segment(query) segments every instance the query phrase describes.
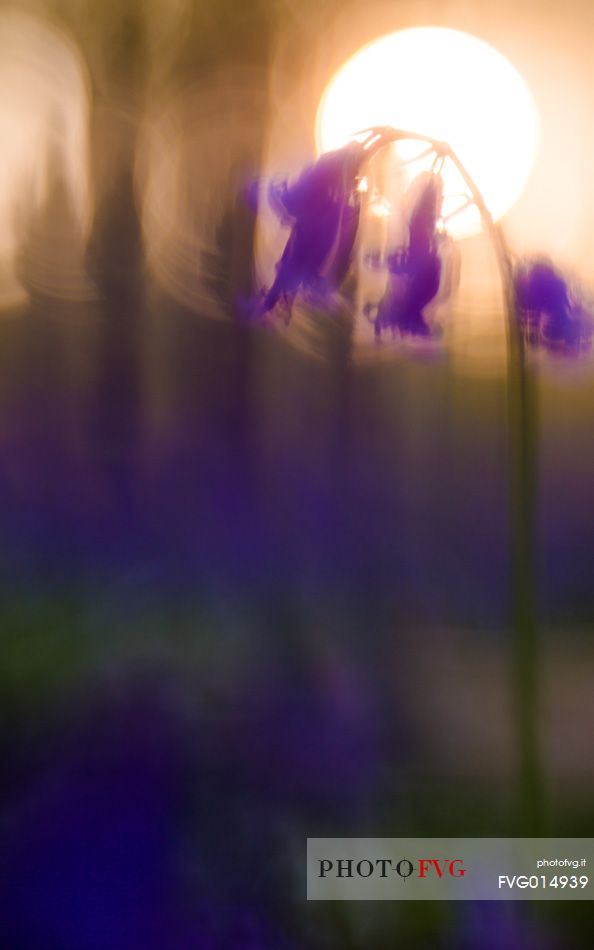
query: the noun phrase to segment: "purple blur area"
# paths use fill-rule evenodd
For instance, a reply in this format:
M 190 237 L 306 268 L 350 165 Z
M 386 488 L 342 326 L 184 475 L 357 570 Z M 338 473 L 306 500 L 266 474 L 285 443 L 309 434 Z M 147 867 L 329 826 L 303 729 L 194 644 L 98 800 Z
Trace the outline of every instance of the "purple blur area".
M 29 99 L 45 103 L 39 125 L 50 142 L 42 161 L 46 191 L 28 173 L 39 139 L 5 135 L 4 156 L 17 197 L 2 253 L 0 339 L 0 821 L 0 948 L 12 950 L 338 950 L 349 947 L 524 948 L 588 947 L 589 917 L 546 916 L 530 907 L 397 908 L 313 906 L 304 901 L 306 836 L 509 834 L 514 769 L 509 690 L 510 611 L 506 388 L 503 375 L 462 372 L 446 352 L 355 362 L 351 316 L 333 311 L 317 327 L 315 356 L 269 325 L 246 319 L 240 301 L 254 300 L 254 216 L 244 193 L 261 172 L 274 28 L 269 4 L 139 4 L 96 8 L 61 3 L 52 24 L 68 41 L 16 30 L 40 59 Z M 579 369 L 540 375 L 539 565 L 544 667 L 559 674 L 547 693 L 554 830 L 562 835 L 591 825 L 593 777 L 590 742 L 594 532 L 592 519 L 594 375 Z M 402 312 L 388 309 L 386 327 L 423 338 L 422 309 L 437 287 L 433 207 L 409 236 L 413 294 Z M 306 228 L 291 246 L 302 270 L 294 277 L 290 252 L 279 267 L 277 293 L 319 289 L 319 264 L 336 229 L 335 207 L 329 207 L 319 248 Z M 349 210 L 335 263 L 342 274 L 352 250 L 358 205 L 348 188 Z M 151 110 L 174 76 L 183 91 L 156 120 Z M 296 186 L 281 198 L 289 217 L 298 220 L 305 194 Z M 87 135 L 90 180 L 79 178 Z M 18 69 L 0 93 L 21 88 Z M 220 64 L 245 66 L 228 80 Z

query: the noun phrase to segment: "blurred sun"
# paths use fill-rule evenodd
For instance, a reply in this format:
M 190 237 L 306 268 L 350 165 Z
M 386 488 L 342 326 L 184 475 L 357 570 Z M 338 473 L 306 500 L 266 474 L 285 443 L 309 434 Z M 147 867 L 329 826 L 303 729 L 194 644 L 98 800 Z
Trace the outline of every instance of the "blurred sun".
M 324 152 L 343 146 L 357 131 L 374 126 L 386 125 L 448 142 L 475 181 L 495 219 L 504 215 L 518 199 L 527 181 L 535 157 L 538 129 L 537 111 L 530 91 L 524 80 L 508 60 L 492 47 L 472 35 L 450 29 L 432 27 L 409 29 L 384 36 L 360 49 L 334 75 L 322 95 L 316 119 L 317 151 Z M 447 211 L 453 211 L 463 203 L 463 194 L 468 190 L 450 161 L 443 169 Z M 480 221 L 476 209 L 468 208 L 452 218 L 447 228 L 458 237 L 479 231 Z M 420 152 L 418 143 L 412 146 L 398 145 L 398 157 L 405 158 Z M 409 177 L 427 166 L 428 160 L 406 167 Z

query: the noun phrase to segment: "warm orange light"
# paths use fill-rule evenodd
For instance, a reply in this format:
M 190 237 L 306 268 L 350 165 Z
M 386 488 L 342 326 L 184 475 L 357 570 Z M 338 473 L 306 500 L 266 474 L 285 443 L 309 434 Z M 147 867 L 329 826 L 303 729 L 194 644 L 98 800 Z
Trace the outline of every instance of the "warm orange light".
M 495 49 L 474 36 L 454 30 L 432 27 L 411 29 L 387 35 L 369 44 L 352 56 L 334 76 L 324 92 L 319 106 L 316 123 L 318 151 L 323 152 L 342 146 L 360 129 L 386 125 L 419 133 L 447 142 L 454 150 L 478 185 L 495 219 L 500 218 L 515 202 L 526 184 L 535 156 L 538 124 L 535 104 L 527 85 L 515 68 Z M 451 163 L 447 162 L 444 168 L 446 210 L 453 210 L 464 201 L 460 197 L 467 189 Z M 480 220 L 476 209 L 470 207 L 451 218 L 448 229 L 458 237 L 479 231 Z M 411 175 L 429 166 L 430 158 L 410 166 Z M 401 144 L 398 155 L 404 158 L 411 154 Z M 419 152 L 418 142 L 412 150 Z

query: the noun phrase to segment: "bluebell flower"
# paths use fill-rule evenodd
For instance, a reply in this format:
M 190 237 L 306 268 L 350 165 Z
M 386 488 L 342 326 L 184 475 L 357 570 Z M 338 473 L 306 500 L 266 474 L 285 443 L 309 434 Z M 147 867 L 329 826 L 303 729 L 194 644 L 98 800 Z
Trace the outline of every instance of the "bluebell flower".
M 440 175 L 424 171 L 413 180 L 405 197 L 412 206 L 408 222 L 408 244 L 390 254 L 387 260 L 389 276 L 386 292 L 377 306 L 366 305 L 366 314 L 371 317 L 378 339 L 386 328 L 404 335 L 427 337 L 435 334 L 426 318 L 425 309 L 438 296 L 442 272 L 442 262 L 439 249 L 440 239 L 437 226 L 440 215 L 443 195 L 443 182 Z
M 592 318 L 577 294 L 573 292 L 566 277 L 547 259 L 540 258 L 535 260 L 524 262 L 516 267 L 514 273 L 514 284 L 516 307 L 520 326 L 530 344 L 544 347 L 552 351 L 570 354 L 576 354 L 590 346 L 593 332 Z
M 260 315 L 270 312 L 282 299 L 290 311 L 295 296 L 299 291 L 323 297 L 338 288 L 347 274 L 357 233 L 360 211 L 360 196 L 357 188 L 359 171 L 363 160 L 370 157 L 363 144 L 354 141 L 343 148 L 323 155 L 303 172 L 292 186 L 285 182 L 271 185 L 268 195 L 270 204 L 283 224 L 291 226 L 291 233 L 277 267 L 275 280 L 264 296 L 259 308 Z

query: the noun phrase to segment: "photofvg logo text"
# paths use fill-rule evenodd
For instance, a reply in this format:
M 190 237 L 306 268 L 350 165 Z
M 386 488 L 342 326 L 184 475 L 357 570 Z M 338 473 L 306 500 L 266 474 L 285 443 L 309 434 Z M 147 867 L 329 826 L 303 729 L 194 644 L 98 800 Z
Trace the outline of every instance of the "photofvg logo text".
M 350 879 L 354 878 L 369 879 L 375 876 L 382 879 L 391 878 L 398 878 L 404 881 L 412 877 L 422 880 L 452 878 L 463 878 L 467 871 L 463 858 L 424 857 L 411 859 L 405 858 L 394 860 L 390 858 L 360 859 L 349 858 L 332 860 L 328 858 L 319 859 L 318 877 L 325 879 L 329 877 L 340 879 Z
M 594 839 L 492 838 L 307 838 L 307 900 L 422 900 L 426 901 L 491 900 L 588 900 L 593 898 Z

